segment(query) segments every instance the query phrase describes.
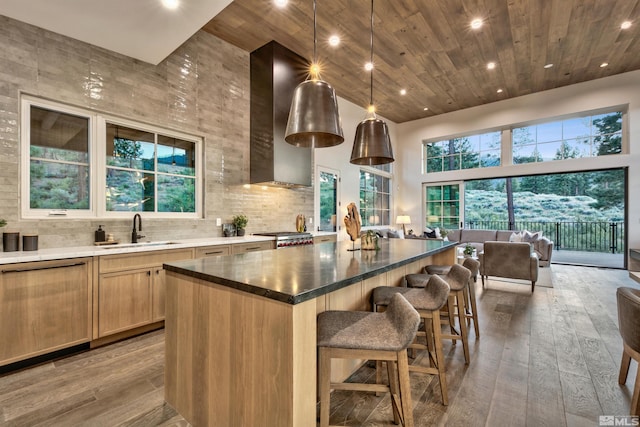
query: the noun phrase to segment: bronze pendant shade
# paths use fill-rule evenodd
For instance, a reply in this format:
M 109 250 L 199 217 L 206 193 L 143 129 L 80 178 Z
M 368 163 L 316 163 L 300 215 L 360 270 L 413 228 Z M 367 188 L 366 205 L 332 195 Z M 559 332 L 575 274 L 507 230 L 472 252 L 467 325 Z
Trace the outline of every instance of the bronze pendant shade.
M 393 153 L 387 124 L 382 120 L 375 117 L 369 117 L 359 123 L 356 130 L 350 163 L 360 165 L 377 165 L 389 163 L 394 161 Z
M 370 69 L 370 98 L 369 113 L 367 117 L 357 125 L 350 163 L 360 165 L 377 165 L 389 163 L 394 161 L 393 153 L 387 123 L 375 116 L 375 110 L 373 102 L 373 68 Z M 370 43 L 371 48 L 370 53 L 370 62 L 373 66 L 373 30 L 374 16 L 373 12 L 374 2 L 375 1 L 371 0 L 371 20 Z
M 338 111 L 337 97 L 332 86 L 323 80 L 310 79 L 298 84 L 294 92 L 284 140 L 290 144 L 299 147 L 321 148 L 334 146 L 342 143 L 344 139 L 341 122 Z
M 341 122 L 338 110 L 337 98 L 333 87 L 320 78 L 316 52 L 317 47 L 316 26 L 316 0 L 313 0 L 313 8 L 314 50 L 310 73 L 311 78 L 299 84 L 294 91 L 285 134 L 285 142 L 298 147 L 317 148 L 331 147 L 342 143 L 344 139 Z

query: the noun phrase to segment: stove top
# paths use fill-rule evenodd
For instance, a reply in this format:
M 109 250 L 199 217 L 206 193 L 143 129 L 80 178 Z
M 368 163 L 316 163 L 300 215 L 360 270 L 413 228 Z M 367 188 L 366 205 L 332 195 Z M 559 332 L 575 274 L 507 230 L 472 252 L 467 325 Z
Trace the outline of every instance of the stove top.
M 300 238 L 311 237 L 311 233 L 307 232 L 292 232 L 283 231 L 279 232 L 267 232 L 253 233 L 254 235 L 269 236 L 274 236 L 277 238 Z

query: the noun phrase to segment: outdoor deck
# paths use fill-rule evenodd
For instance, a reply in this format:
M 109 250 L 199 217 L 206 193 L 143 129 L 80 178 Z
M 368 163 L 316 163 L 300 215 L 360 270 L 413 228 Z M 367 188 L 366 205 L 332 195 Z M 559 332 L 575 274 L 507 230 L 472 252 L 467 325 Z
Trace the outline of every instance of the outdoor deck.
M 615 254 L 599 252 L 574 251 L 568 250 L 558 250 L 554 249 L 551 260 L 552 264 L 565 264 L 589 266 L 612 268 L 624 268 L 624 254 Z

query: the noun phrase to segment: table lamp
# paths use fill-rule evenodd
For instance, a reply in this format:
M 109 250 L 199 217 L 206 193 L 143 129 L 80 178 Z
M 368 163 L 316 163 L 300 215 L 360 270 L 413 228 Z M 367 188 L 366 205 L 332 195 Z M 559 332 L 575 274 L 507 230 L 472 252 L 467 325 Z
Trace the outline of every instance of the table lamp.
M 403 232 L 406 236 L 406 224 L 410 224 L 411 222 L 410 216 L 406 215 L 398 215 L 396 219 L 396 224 L 402 224 L 403 228 Z

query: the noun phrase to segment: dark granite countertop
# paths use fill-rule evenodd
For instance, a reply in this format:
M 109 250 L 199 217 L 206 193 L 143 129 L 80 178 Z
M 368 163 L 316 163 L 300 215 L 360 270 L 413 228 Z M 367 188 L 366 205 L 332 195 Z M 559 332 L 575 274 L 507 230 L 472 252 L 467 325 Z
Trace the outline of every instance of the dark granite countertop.
M 164 264 L 166 270 L 182 274 L 291 304 L 297 304 L 418 260 L 446 250 L 450 247 L 455 246 L 455 242 L 445 242 L 437 240 L 403 239 L 380 239 L 380 251 L 348 251 L 352 246 L 351 241 L 333 242 L 248 253 L 175 262 Z

